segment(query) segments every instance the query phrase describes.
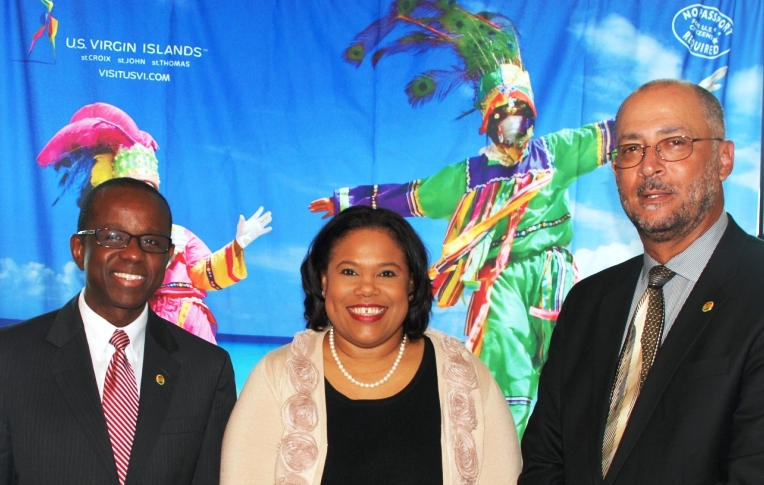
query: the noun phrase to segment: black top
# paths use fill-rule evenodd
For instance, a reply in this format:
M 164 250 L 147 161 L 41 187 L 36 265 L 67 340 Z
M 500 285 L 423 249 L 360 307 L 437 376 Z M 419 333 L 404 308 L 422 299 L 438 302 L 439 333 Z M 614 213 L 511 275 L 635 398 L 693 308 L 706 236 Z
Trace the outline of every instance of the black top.
M 429 338 L 424 337 L 425 349 L 421 364 L 411 382 L 397 394 L 388 398 L 373 400 L 351 400 L 334 389 L 329 381 L 325 379 L 327 418 L 328 450 L 321 485 L 344 484 L 442 485 L 443 481 L 441 443 L 441 416 L 434 348 Z

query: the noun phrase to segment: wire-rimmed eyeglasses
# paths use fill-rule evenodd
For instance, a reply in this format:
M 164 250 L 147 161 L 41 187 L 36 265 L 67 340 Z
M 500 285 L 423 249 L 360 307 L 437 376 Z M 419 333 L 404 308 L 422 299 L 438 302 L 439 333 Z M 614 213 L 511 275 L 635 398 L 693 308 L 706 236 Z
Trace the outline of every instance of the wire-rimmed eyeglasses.
M 139 246 L 144 252 L 161 254 L 168 252 L 172 242 L 170 237 L 156 234 L 150 234 L 136 235 L 120 230 L 106 228 L 101 229 L 77 231 L 76 235 L 95 235 L 97 243 L 104 247 L 115 249 L 126 248 L 132 238 L 136 238 L 139 242 Z
M 658 155 L 663 161 L 670 162 L 674 162 L 686 159 L 693 153 L 694 143 L 698 141 L 724 141 L 723 138 L 716 137 L 710 138 L 692 138 L 682 135 L 662 139 L 654 145 L 624 144 L 617 146 L 611 153 L 611 157 L 616 167 L 622 169 L 634 167 L 638 165 L 642 162 L 647 148 L 654 146 Z

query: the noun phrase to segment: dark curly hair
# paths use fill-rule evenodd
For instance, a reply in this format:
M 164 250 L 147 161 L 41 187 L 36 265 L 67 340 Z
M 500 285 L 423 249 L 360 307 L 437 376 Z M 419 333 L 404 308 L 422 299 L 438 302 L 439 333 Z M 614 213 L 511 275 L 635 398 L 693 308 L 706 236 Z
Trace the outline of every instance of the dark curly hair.
M 432 284 L 428 276 L 428 261 L 426 248 L 417 233 L 403 217 L 387 209 L 375 209 L 364 206 L 355 206 L 347 209 L 339 213 L 322 228 L 313 240 L 301 265 L 302 284 L 305 295 L 304 304 L 304 315 L 309 329 L 323 330 L 329 322 L 322 293 L 322 275 L 326 273 L 333 250 L 337 243 L 352 231 L 363 229 L 375 229 L 384 231 L 395 241 L 404 254 L 413 286 L 408 312 L 403 323 L 404 332 L 411 339 L 421 338 L 428 325 L 433 301 Z

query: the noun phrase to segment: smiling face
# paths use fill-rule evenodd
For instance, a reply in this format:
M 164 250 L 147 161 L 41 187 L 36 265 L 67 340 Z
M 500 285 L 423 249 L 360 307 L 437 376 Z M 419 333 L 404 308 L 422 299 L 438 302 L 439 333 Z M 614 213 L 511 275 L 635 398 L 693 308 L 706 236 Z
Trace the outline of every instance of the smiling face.
M 326 312 L 335 329 L 336 338 L 360 348 L 374 348 L 390 342 L 397 345 L 402 337 L 404 320 L 407 315 L 412 284 L 404 253 L 397 243 L 387 232 L 377 229 L 356 229 L 335 243 L 326 272 L 321 278 L 325 296 Z
M 617 145 L 632 143 L 649 146 L 640 165 L 625 169 L 613 167 L 619 194 L 624 211 L 635 226 L 648 252 L 650 245 L 669 243 L 673 246 L 670 256 L 678 254 L 709 228 L 718 218 L 724 207 L 722 183 L 733 169 L 733 142 L 696 141 L 691 157 L 677 162 L 664 162 L 655 151 L 654 145 L 669 136 L 684 135 L 691 138 L 719 137 L 721 133 L 714 133 L 706 120 L 697 94 L 684 85 L 657 85 L 632 94 L 621 107 L 616 126 Z
M 72 256 L 79 268 L 86 272 L 85 301 L 92 310 L 117 327 L 123 327 L 137 318 L 143 310 L 148 299 L 162 283 L 166 266 L 172 254 L 172 246 L 168 253 L 160 254 L 145 253 L 139 246 L 139 241 L 132 237 L 127 248 L 118 249 L 108 248 L 98 245 L 94 235 L 73 235 L 70 240 Z M 127 187 L 111 187 L 97 195 L 88 229 L 112 228 L 138 235 L 155 234 L 170 236 L 170 216 L 158 197 L 154 197 L 145 191 Z

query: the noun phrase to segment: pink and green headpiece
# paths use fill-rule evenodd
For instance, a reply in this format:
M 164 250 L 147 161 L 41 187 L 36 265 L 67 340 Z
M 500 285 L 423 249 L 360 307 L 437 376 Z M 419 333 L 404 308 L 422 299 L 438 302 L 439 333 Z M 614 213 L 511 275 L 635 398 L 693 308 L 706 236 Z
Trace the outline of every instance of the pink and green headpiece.
M 41 167 L 54 166 L 57 171 L 64 171 L 61 181 L 64 191 L 78 184 L 83 192 L 111 178 L 128 177 L 139 179 L 159 188 L 158 160 L 155 155 L 158 145 L 151 135 L 141 130 L 127 113 L 112 105 L 99 102 L 82 107 L 74 114 L 69 123 L 55 134 L 38 155 L 37 160 Z

